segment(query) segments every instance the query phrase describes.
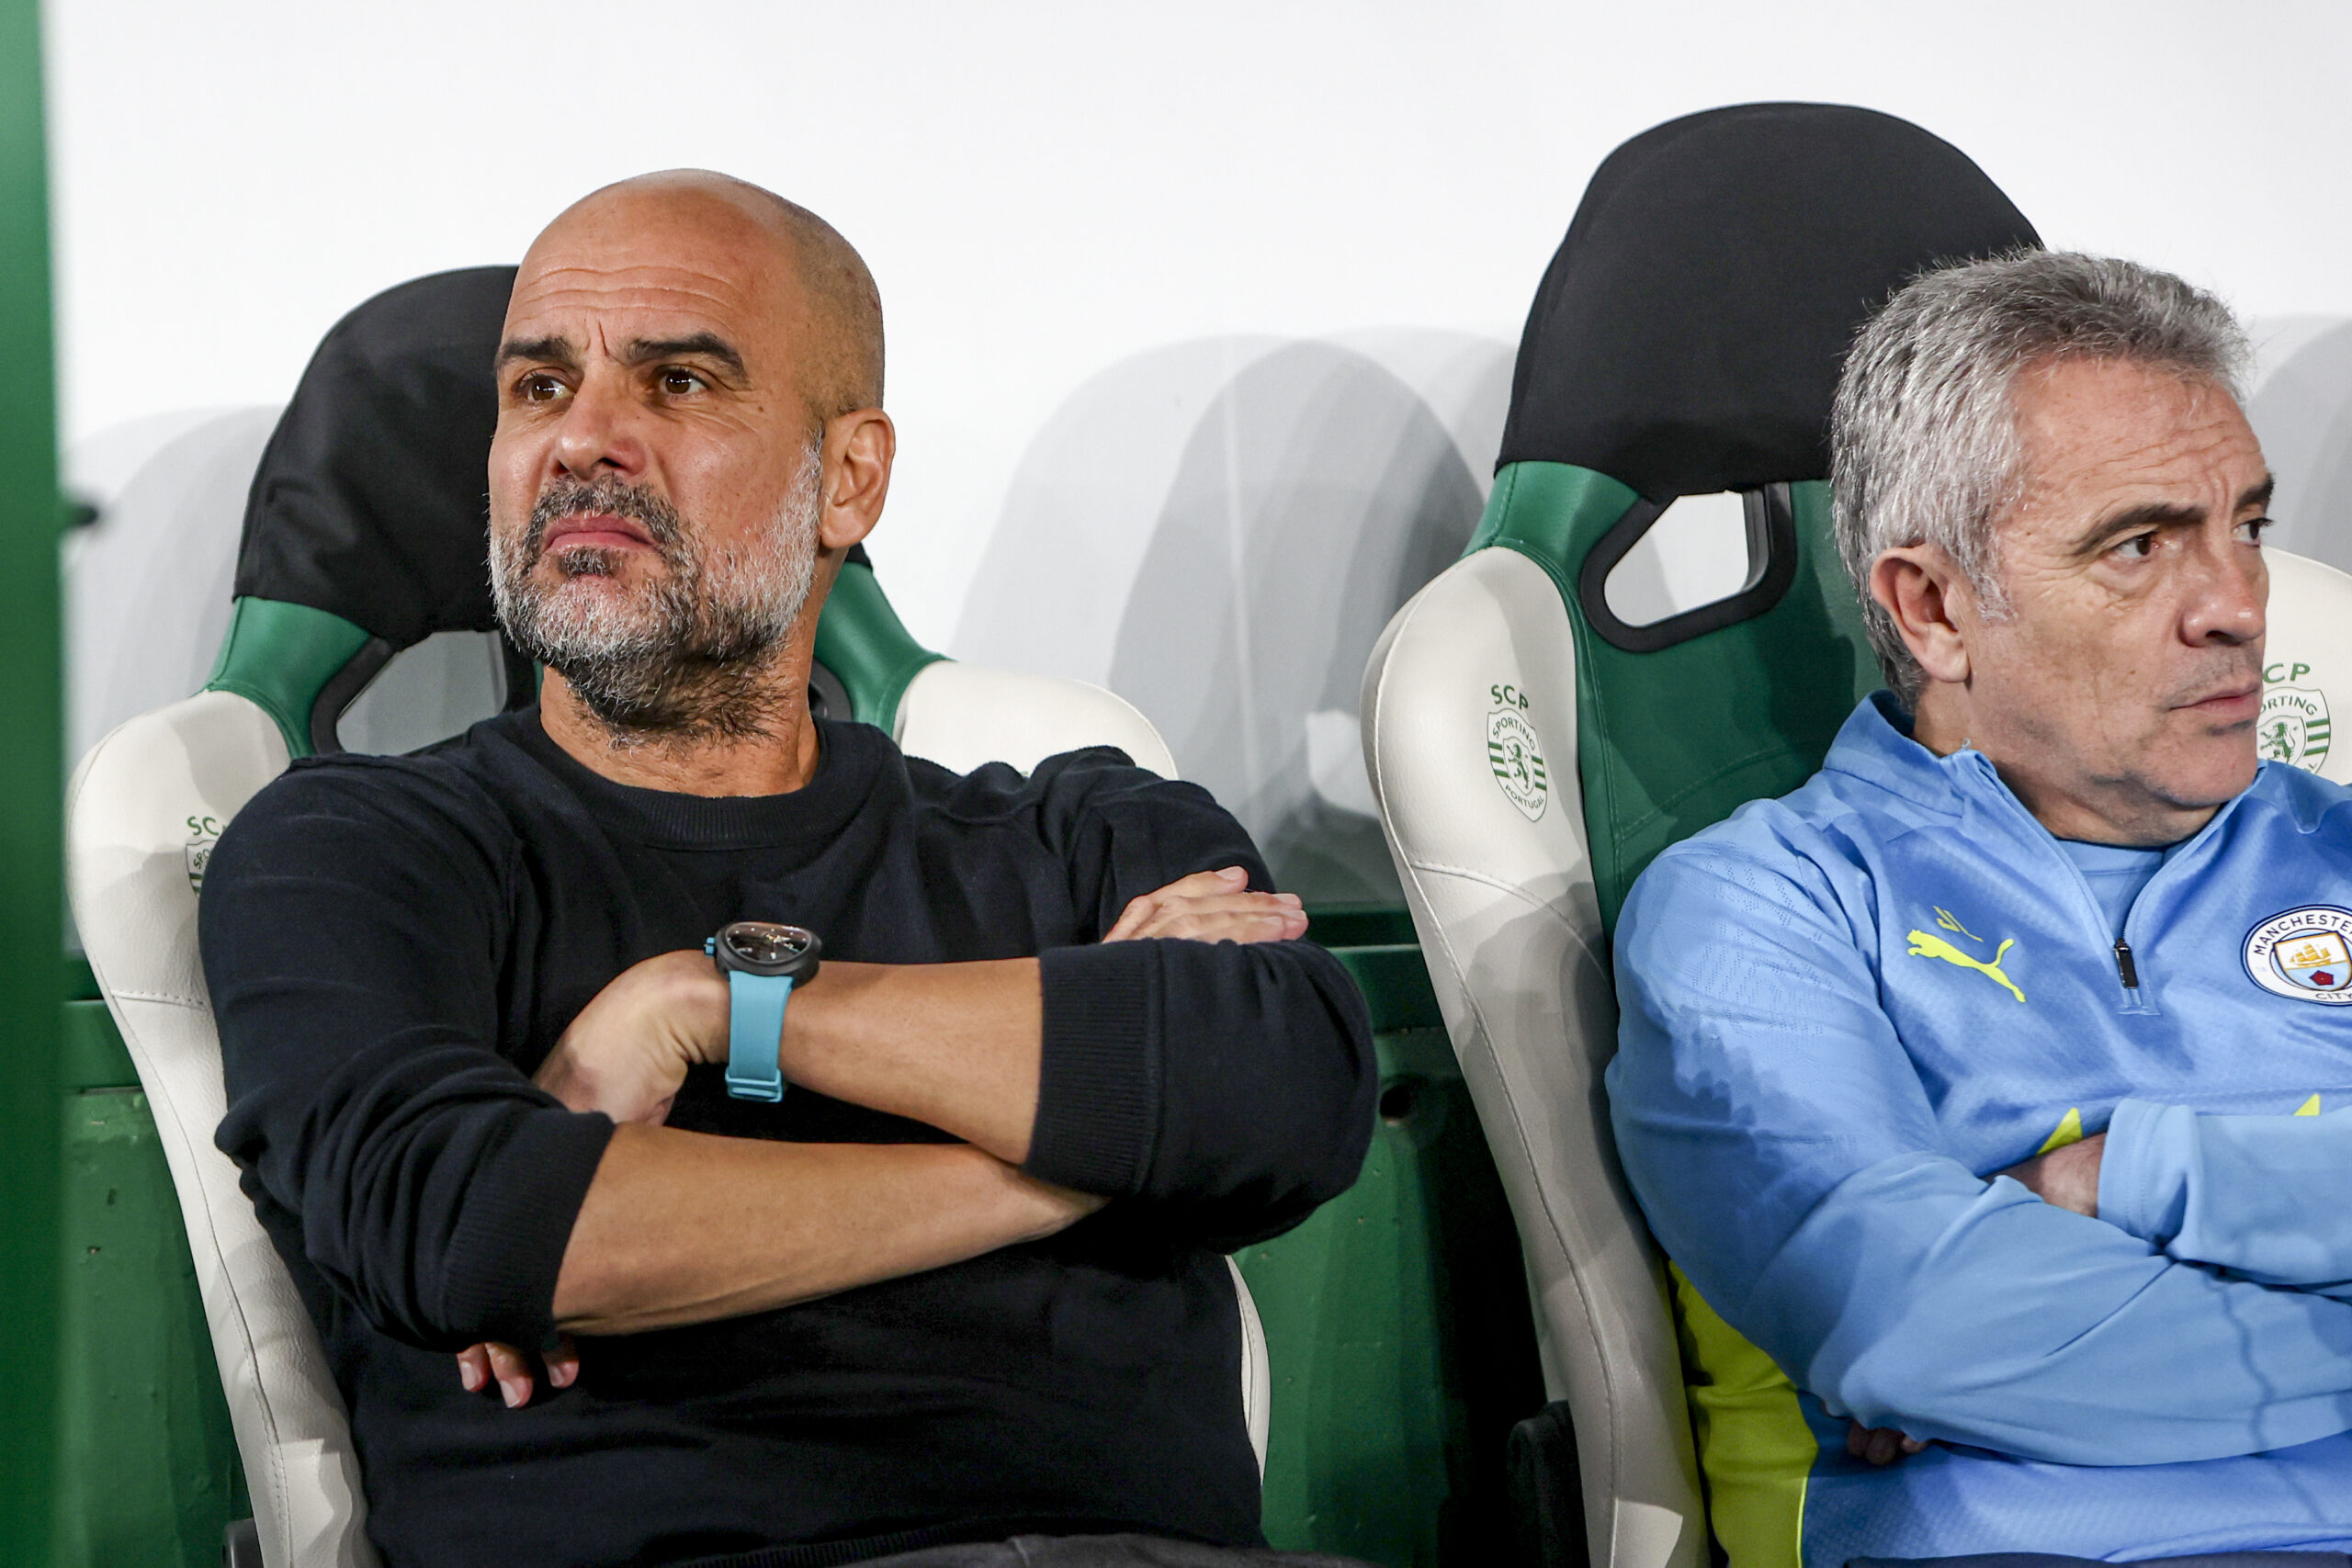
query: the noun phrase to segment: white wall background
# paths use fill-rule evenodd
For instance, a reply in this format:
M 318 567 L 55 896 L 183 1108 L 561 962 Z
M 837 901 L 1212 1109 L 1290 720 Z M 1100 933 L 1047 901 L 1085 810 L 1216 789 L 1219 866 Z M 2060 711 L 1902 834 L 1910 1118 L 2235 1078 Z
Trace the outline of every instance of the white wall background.
M 47 12 L 63 418 L 70 473 L 97 499 L 168 488 L 149 465 L 163 451 L 204 497 L 137 538 L 96 536 L 76 595 L 85 606 L 140 573 L 195 588 L 202 614 L 82 621 L 74 660 L 81 730 L 168 695 L 209 661 L 232 502 L 268 416 L 226 412 L 280 403 L 331 321 L 376 289 L 433 269 L 514 258 L 548 217 L 594 185 L 650 167 L 710 164 L 766 184 L 825 213 L 865 253 L 884 291 L 901 457 L 889 513 L 872 547 L 884 582 L 918 637 L 950 652 L 1113 683 L 1159 721 L 1187 772 L 1216 786 L 1303 879 L 1329 896 L 1378 891 L 1385 857 L 1363 853 L 1353 677 L 1387 612 L 1460 545 L 1487 484 L 1519 321 L 1590 171 L 1613 145 L 1663 118 L 1728 102 L 1789 97 L 1860 103 L 1910 118 L 1972 153 L 2054 243 L 2125 254 L 2183 272 L 2279 328 L 2257 417 L 2281 464 L 2292 544 L 2336 532 L 2307 474 L 2352 503 L 2352 6 L 2309 3 L 1580 4 L 1271 0 L 777 3 L 774 0 L 379 0 L 371 4 L 51 0 Z M 174 635 L 187 647 L 164 658 L 129 646 Z

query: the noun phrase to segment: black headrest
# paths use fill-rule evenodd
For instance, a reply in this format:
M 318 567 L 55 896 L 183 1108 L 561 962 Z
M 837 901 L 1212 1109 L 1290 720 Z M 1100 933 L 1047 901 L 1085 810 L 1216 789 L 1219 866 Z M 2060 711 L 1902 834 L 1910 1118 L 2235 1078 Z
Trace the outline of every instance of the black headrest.
M 487 461 L 497 418 L 493 363 L 516 268 L 490 265 L 436 274 L 394 287 L 352 310 L 322 341 L 265 450 L 250 492 L 234 584 L 234 594 L 305 604 L 353 622 L 399 650 L 439 630 L 491 630 L 495 625 L 487 577 Z
M 487 578 L 487 457 L 497 417 L 492 364 L 516 268 L 493 265 L 437 274 L 400 285 L 359 305 L 331 330 L 314 355 L 264 452 L 250 494 L 234 585 L 235 594 L 307 604 L 355 623 L 398 649 L 442 630 L 489 630 L 494 624 Z
M 1521 344 L 1498 466 L 1527 460 L 1571 464 L 1608 474 L 1654 500 L 1826 477 L 1826 421 L 1841 361 L 1863 319 L 1907 279 L 1938 265 L 2041 243 L 2030 224 L 1966 155 L 1917 126 L 1875 111 L 1833 105 L 1755 104 L 1712 110 L 1670 121 L 1627 141 L 1599 167 L 1538 291 Z

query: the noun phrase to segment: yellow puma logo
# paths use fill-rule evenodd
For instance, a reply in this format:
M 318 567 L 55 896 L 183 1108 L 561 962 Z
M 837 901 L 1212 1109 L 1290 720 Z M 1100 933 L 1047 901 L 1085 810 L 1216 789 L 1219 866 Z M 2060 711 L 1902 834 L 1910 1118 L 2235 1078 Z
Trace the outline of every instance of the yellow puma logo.
M 1967 936 L 1973 941 L 1980 942 L 1984 941 L 1959 921 L 1956 916 L 1941 907 L 1934 907 L 1938 926 L 1943 930 L 1956 931 Z
M 1962 967 L 1981 972 L 2007 990 L 2021 1003 L 2027 1001 L 2024 994 L 2000 969 L 2001 960 L 2015 942 L 2014 938 L 2002 940 L 1991 963 L 1979 960 L 1962 952 L 1943 938 L 1924 931 L 1913 930 L 1907 933 L 1909 942 L 1908 954 L 1939 959 Z

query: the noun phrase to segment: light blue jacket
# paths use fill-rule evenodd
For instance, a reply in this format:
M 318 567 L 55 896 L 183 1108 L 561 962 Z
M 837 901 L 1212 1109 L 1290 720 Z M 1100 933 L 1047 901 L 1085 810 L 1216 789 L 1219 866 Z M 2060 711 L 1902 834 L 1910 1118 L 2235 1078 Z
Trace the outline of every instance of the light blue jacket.
M 1620 1155 L 1656 1235 L 1701 1298 L 1791 1378 L 1818 1449 L 1799 1487 L 1802 1553 L 1809 1568 L 1840 1568 L 1848 1558 L 2035 1551 L 2120 1559 L 2235 1549 L 2352 1547 L 2352 793 L 2275 762 L 2157 871 L 2129 912 L 2122 955 L 2084 876 L 1973 749 L 1939 759 L 1908 738 L 1883 694 L 1855 710 L 1814 780 L 1666 851 L 1637 883 L 1616 933 L 1622 1043 L 1608 1078 Z M 1996 1170 L 2103 1127 L 2108 1130 L 2098 1219 L 2048 1206 Z M 1844 1457 L 1847 1416 L 1939 1443 L 1878 1472 Z M 1725 1540 L 1736 1565 L 1788 1560 L 1773 1544 Z

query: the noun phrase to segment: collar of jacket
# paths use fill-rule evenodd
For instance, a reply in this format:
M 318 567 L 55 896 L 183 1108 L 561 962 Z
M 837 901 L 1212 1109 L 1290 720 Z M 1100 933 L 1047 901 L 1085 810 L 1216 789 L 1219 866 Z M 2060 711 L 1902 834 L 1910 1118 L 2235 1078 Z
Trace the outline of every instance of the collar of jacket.
M 1923 810 L 1957 818 L 1973 808 L 2031 829 L 2031 835 L 2054 843 L 2054 836 L 2031 815 L 2001 778 L 1988 756 L 1966 743 L 1948 756 L 1938 756 L 1911 736 L 1911 719 L 1890 692 L 1882 690 L 1866 696 L 1844 722 L 1823 763 L 1824 771 L 1843 773 L 1874 785 Z M 2260 764 L 2251 785 L 2225 803 L 2188 842 L 2211 837 L 2247 798 L 2272 794 L 2277 787 L 2275 764 Z

